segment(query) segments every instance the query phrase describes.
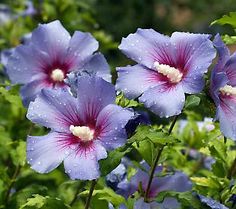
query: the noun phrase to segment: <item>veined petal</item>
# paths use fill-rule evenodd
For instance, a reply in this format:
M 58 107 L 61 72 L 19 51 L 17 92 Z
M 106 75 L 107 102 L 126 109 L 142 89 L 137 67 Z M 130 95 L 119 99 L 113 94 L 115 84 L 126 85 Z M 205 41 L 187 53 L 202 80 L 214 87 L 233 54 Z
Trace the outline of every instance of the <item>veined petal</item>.
M 123 145 L 124 145 L 127 139 L 127 135 L 126 133 L 125 126 L 134 114 L 134 113 L 126 109 L 122 108 L 119 106 L 112 104 L 110 104 L 105 107 L 99 114 L 97 120 L 96 127 L 96 131 L 97 129 L 99 133 L 98 138 L 102 143 L 104 147 L 109 150 L 114 149 Z
M 47 82 L 43 79 L 37 79 L 21 87 L 20 93 L 21 95 L 22 101 L 25 107 L 28 107 L 30 102 L 35 100 L 36 96 L 40 93 L 43 88 L 52 88 L 52 85 Z
M 163 177 L 157 178 L 157 183 L 156 185 L 158 192 L 165 191 L 170 191 L 183 192 L 191 190 L 192 186 L 192 184 L 188 178 L 184 173 L 180 172 L 175 172 L 175 174 Z
M 143 94 L 139 99 L 140 102 L 145 103 L 143 104 L 153 112 L 161 117 L 169 117 L 171 116 L 180 114 L 184 106 L 185 98 L 184 92 L 182 86 L 180 85 L 173 86 L 169 86 L 165 84 L 164 84 L 149 89 L 143 93 Z
M 65 170 L 72 180 L 77 179 L 84 180 L 88 180 L 97 179 L 100 175 L 98 160 L 103 159 L 107 157 L 107 154 L 105 149 L 99 142 L 95 141 L 88 150 L 82 147 L 75 151 L 67 157 L 64 161 Z
M 232 86 L 236 86 L 236 53 L 234 53 L 228 60 L 225 65 L 225 66 L 224 70 L 226 74 L 229 81 L 228 84 Z
M 146 203 L 143 198 L 141 198 L 137 200 L 134 205 L 134 209 L 157 209 L 158 204 L 155 202 Z
M 66 57 L 65 56 L 65 61 L 69 63 L 73 63 L 74 67 L 76 68 L 81 67 L 90 59 L 92 55 L 98 48 L 98 43 L 94 37 L 89 33 L 82 32 L 78 31 L 76 31 L 73 35 L 71 39 L 70 38 L 69 46 Z
M 45 64 L 46 60 L 48 60 L 48 55 L 44 53 L 39 51 L 32 45 L 20 45 L 14 50 L 13 54 L 9 57 L 8 61 L 7 66 L 6 65 L 8 75 L 12 83 L 17 83 L 24 84 L 34 80 L 34 77 L 37 76 L 37 78 L 41 78 L 45 77 L 45 73 L 43 72 L 43 68 Z
M 161 83 L 161 78 L 160 74 L 141 65 L 137 65 L 133 66 L 130 66 L 117 68 L 118 74 L 118 78 L 116 82 L 116 88 L 124 93 L 127 98 L 132 99 L 139 97 L 142 93 L 148 89 L 157 85 Z
M 56 89 L 58 90 L 50 89 L 45 89 L 41 91 L 41 93 L 35 100 L 35 101 L 30 103 L 27 115 L 27 118 L 33 122 L 52 129 L 52 130 L 60 132 L 65 132 L 70 133 L 69 129 L 70 125 L 75 125 L 80 123 L 80 119 L 78 115 L 77 104 L 76 98 L 72 96 L 66 91 L 62 89 Z
M 203 75 L 207 72 L 208 67 L 211 65 L 212 61 L 216 54 L 213 44 L 209 39 L 209 35 L 203 34 L 193 34 L 180 32 L 176 32 L 172 34 L 171 39 L 172 44 L 175 46 L 176 56 L 176 67 L 184 74 L 183 79 L 181 82 L 183 87 L 184 92 L 189 93 L 199 93 L 203 89 L 204 85 Z
M 79 70 L 87 72 L 90 74 L 95 74 L 97 76 L 102 78 L 108 82 L 111 82 L 111 77 L 110 68 L 104 56 L 100 53 L 95 53 L 88 62 L 84 65 L 82 69 Z
M 36 48 L 48 54 L 51 60 L 62 59 L 65 55 L 67 48 L 68 48 L 71 37 L 69 33 L 67 31 L 58 20 L 45 24 L 40 24 L 32 33 L 31 41 Z
M 214 39 L 213 42 L 214 45 L 217 50 L 218 56 L 218 61 L 213 71 L 217 72 L 221 72 L 223 69 L 227 61 L 230 57 L 230 53 L 229 50 L 224 43 L 221 38 L 219 34 L 217 34 Z
M 152 29 L 138 29 L 135 34 L 131 34 L 127 37 L 122 39 L 122 41 L 119 47 L 120 50 L 128 57 L 132 59 L 138 63 L 146 66 L 147 67 L 152 69 L 155 61 L 158 61 L 159 63 L 168 64 L 170 65 L 174 63 L 174 55 L 171 47 L 170 46 L 170 38 L 161 34 L 157 32 Z
M 231 96 L 223 96 L 226 98 L 221 99 L 221 101 L 217 109 L 216 119 L 219 119 L 220 123 L 220 127 L 221 131 L 224 135 L 225 136 L 230 138 L 234 140 L 236 140 L 236 98 Z
M 65 134 L 55 132 L 51 132 L 47 135 L 43 136 L 29 136 L 27 140 L 27 158 L 28 162 L 31 166 L 31 168 L 40 173 L 47 173 L 59 166 L 59 165 L 70 152 L 66 147 L 62 146 L 60 140 L 66 140 L 68 136 Z
M 115 103 L 115 90 L 114 86 L 110 83 L 107 82 L 101 78 L 93 76 L 82 76 L 78 78 L 77 83 L 78 81 L 77 89 L 79 112 L 79 114 L 84 123 L 91 123 L 94 125 L 99 113 L 103 108 L 109 104 L 111 104 Z

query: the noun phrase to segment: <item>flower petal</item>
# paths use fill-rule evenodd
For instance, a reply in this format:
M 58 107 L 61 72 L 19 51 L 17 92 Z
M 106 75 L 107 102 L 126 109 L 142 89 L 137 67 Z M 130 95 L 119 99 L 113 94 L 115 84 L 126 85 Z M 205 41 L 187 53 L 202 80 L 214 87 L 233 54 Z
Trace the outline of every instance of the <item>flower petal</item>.
M 152 202 L 146 203 L 143 198 L 141 198 L 137 200 L 134 205 L 134 209 L 157 209 L 158 204 L 156 202 Z
M 185 96 L 181 85 L 178 85 L 169 87 L 168 85 L 164 84 L 149 89 L 146 91 L 144 93 L 139 99 L 140 102 L 145 103 L 143 104 L 153 112 L 161 117 L 169 117 L 171 116 L 180 114 L 184 106 L 185 98 Z
M 81 121 L 78 117 L 77 107 L 77 103 L 76 99 L 63 89 L 56 89 L 58 90 L 50 89 L 43 89 L 39 95 L 35 100 L 35 101 L 30 103 L 27 115 L 27 118 L 33 122 L 50 128 L 53 130 L 60 132 L 65 132 L 70 133 L 69 128 L 70 125 L 74 125 L 79 123 Z
M 179 209 L 181 205 L 180 204 L 175 198 L 170 197 L 166 197 L 162 203 L 157 203 L 156 207 L 159 209 Z
M 31 41 L 36 48 L 46 53 L 50 56 L 50 60 L 59 59 L 64 57 L 68 47 L 71 36 L 58 20 L 45 24 L 40 24 L 32 33 Z
M 227 61 L 230 57 L 230 53 L 229 50 L 224 43 L 221 38 L 219 34 L 217 34 L 214 39 L 213 42 L 214 45 L 217 50 L 218 56 L 218 61 L 214 69 L 214 71 L 218 72 L 222 71 Z
M 191 190 L 192 186 L 192 184 L 188 178 L 184 173 L 180 172 L 175 172 L 175 174 L 163 177 L 157 178 L 157 184 L 155 185 L 158 189 L 158 192 L 165 191 L 170 191 L 183 192 Z
M 25 107 L 28 107 L 30 102 L 35 100 L 36 97 L 40 92 L 43 88 L 50 88 L 53 86 L 49 84 L 43 79 L 39 80 L 35 80 L 21 87 L 21 92 L 20 90 L 22 101 Z
M 115 103 L 115 90 L 114 86 L 110 83 L 107 82 L 101 78 L 93 76 L 82 76 L 78 78 L 77 83 L 78 81 L 77 90 L 78 99 L 79 113 L 80 117 L 82 118 L 85 124 L 91 123 L 95 122 L 99 113 L 103 108 L 109 104 Z
M 65 60 L 70 63 L 74 63 L 72 64 L 76 67 L 75 68 L 81 67 L 90 59 L 92 55 L 98 48 L 98 43 L 94 37 L 89 33 L 82 32 L 78 31 L 76 31 L 73 35 L 69 43 L 69 46 Z
M 89 180 L 96 179 L 100 176 L 98 160 L 103 159 L 107 157 L 107 154 L 105 149 L 99 142 L 95 141 L 93 144 L 91 149 L 87 150 L 82 147 L 78 150 L 80 151 L 75 151 L 64 160 L 64 164 L 66 173 L 69 175 L 72 180 L 76 179 L 85 180 Z
M 228 60 L 225 65 L 225 72 L 229 81 L 228 84 L 228 85 L 235 86 L 236 86 L 236 53 L 234 53 Z
M 207 72 L 208 67 L 211 65 L 212 61 L 216 54 L 215 50 L 212 43 L 209 39 L 209 35 L 203 34 L 193 34 L 180 32 L 176 32 L 172 34 L 171 39 L 172 44 L 175 46 L 176 53 L 176 67 L 181 70 L 184 75 L 182 82 L 184 92 L 193 94 L 194 93 L 199 93 L 203 89 L 204 85 L 203 74 Z
M 110 104 L 103 109 L 98 116 L 96 126 L 96 130 L 98 130 L 99 134 L 98 136 L 99 140 L 103 143 L 104 147 L 109 150 L 114 149 L 123 145 L 124 145 L 127 139 L 127 135 L 126 133 L 125 126 L 134 114 L 134 113 L 126 109 L 122 108 L 119 106 L 112 104 Z
M 217 109 L 216 119 L 219 119 L 220 123 L 220 127 L 221 131 L 224 135 L 225 136 L 230 138 L 234 140 L 236 140 L 236 98 L 230 97 L 222 99 L 221 98 L 221 102 Z
M 116 88 L 124 93 L 127 98 L 132 99 L 139 97 L 142 93 L 148 89 L 148 88 L 153 87 L 159 84 L 161 80 L 160 76 L 161 75 L 156 72 L 145 67 L 140 65 L 136 65 L 134 66 L 130 66 L 117 68 L 118 74 L 118 78 L 116 82 Z
M 174 57 L 172 53 L 172 48 L 168 47 L 170 46 L 170 38 L 159 33 L 152 29 L 138 29 L 135 34 L 131 34 L 127 37 L 122 39 L 122 41 L 119 47 L 120 50 L 128 57 L 140 64 L 142 64 L 149 68 L 153 68 L 153 65 L 155 61 L 157 61 L 164 64 L 173 64 L 174 60 L 173 59 Z
M 97 53 L 93 55 L 89 61 L 85 64 L 81 70 L 84 71 L 88 72 L 90 74 L 96 74 L 97 76 L 102 78 L 108 82 L 111 82 L 111 77 L 110 68 L 104 56 L 101 53 Z
M 9 57 L 8 61 L 7 66 L 6 65 L 8 75 L 12 83 L 16 84 L 17 83 L 25 84 L 35 79 L 35 75 L 39 79 L 45 77 L 45 75 L 42 69 L 46 61 L 44 60 L 48 60 L 48 55 L 39 51 L 32 45 L 20 45 L 14 50 L 13 54 Z
M 30 167 L 40 173 L 47 173 L 59 166 L 59 165 L 70 152 L 70 151 L 65 148 L 67 147 L 63 147 L 60 142 L 61 139 L 66 140 L 68 136 L 64 134 L 55 132 L 51 132 L 47 135 L 43 136 L 29 136 L 27 139 L 27 157 L 28 163 L 32 166 Z

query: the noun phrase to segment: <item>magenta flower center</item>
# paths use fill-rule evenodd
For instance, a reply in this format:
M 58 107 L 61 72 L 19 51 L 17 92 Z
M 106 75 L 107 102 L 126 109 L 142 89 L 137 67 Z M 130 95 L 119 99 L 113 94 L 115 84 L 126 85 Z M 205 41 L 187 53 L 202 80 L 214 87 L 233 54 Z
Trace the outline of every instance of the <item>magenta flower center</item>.
M 233 87 L 229 85 L 225 85 L 225 86 L 219 89 L 219 90 L 223 95 L 230 96 L 236 96 L 236 87 Z
M 78 126 L 70 125 L 70 127 L 69 128 L 72 134 L 80 139 L 80 140 L 84 142 L 88 142 L 94 139 L 94 130 L 93 130 L 86 126 Z
M 65 77 L 64 73 L 61 69 L 57 68 L 59 69 L 54 69 L 51 73 L 51 79 L 55 82 L 62 82 L 63 81 Z
M 159 73 L 167 77 L 171 83 L 176 83 L 180 82 L 183 76 L 183 74 L 177 69 L 166 64 L 161 64 L 158 62 L 154 62 L 154 66 L 158 73 Z

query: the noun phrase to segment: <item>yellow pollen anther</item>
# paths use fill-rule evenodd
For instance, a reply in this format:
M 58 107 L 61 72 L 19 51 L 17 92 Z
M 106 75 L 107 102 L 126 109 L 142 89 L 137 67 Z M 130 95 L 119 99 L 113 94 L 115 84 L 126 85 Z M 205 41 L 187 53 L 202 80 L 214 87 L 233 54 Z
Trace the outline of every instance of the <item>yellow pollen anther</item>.
M 59 82 L 63 81 L 65 77 L 63 71 L 60 69 L 56 69 L 52 71 L 51 76 L 51 77 L 54 81 Z
M 159 62 L 154 62 L 154 66 L 158 72 L 162 74 L 167 77 L 170 81 L 170 82 L 175 83 L 177 83 L 181 81 L 183 74 L 177 69 L 168 65 L 164 64 L 159 64 Z
M 229 85 L 226 85 L 218 90 L 224 95 L 231 96 L 229 95 L 236 96 L 236 87 L 233 87 Z
M 82 140 L 83 141 L 88 142 L 86 141 L 91 141 L 94 137 L 94 131 L 89 128 L 90 127 L 84 126 L 78 126 L 70 125 L 69 130 L 70 128 L 71 133 L 75 136 L 76 136 Z

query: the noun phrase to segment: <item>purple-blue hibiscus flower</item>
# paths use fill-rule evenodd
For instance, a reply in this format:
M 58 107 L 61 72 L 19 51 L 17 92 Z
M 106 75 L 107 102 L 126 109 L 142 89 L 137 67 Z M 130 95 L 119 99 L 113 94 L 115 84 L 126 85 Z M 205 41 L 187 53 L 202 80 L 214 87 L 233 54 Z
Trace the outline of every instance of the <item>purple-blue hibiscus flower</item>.
M 40 24 L 32 33 L 31 40 L 27 44 L 18 46 L 10 58 L 7 65 L 7 72 L 12 82 L 16 84 L 24 84 L 21 90 L 21 95 L 25 106 L 28 106 L 29 102 L 34 100 L 37 94 L 44 88 L 59 88 L 65 86 L 64 79 L 66 78 L 67 74 L 73 71 L 86 71 L 89 73 L 93 73 L 105 79 L 110 79 L 110 72 L 109 67 L 103 55 L 99 53 L 93 54 L 98 48 L 98 42 L 93 38 L 91 34 L 78 31 L 75 32 L 72 37 L 70 35 L 61 24 L 59 21 L 54 21 L 47 24 Z
M 218 33 L 214 40 L 214 44 L 218 52 L 219 56 L 218 62 L 212 71 L 211 78 L 210 92 L 216 106 L 216 115 L 215 120 L 219 120 L 221 132 L 227 137 L 236 140 L 236 53 L 230 56 L 230 52 L 223 42 Z
M 172 175 L 167 175 L 163 177 L 157 177 L 162 171 L 162 167 L 156 167 L 155 173 L 148 196 L 148 198 L 150 201 L 157 196 L 159 192 L 166 191 L 173 191 L 182 192 L 187 191 L 192 189 L 192 185 L 187 176 L 179 171 Z M 131 179 L 129 183 L 126 178 L 126 180 L 118 184 L 118 193 L 122 195 L 127 198 L 133 194 L 137 191 L 141 192 L 141 194 L 146 191 L 149 179 L 149 173 L 150 168 L 148 164 L 142 161 L 141 165 L 143 168 L 143 170 L 139 169 L 137 172 Z M 161 208 L 167 208 L 172 209 L 179 208 L 179 202 L 174 198 L 170 198 L 166 197 L 162 203 L 158 203 L 153 201 L 148 203 L 145 203 L 143 198 L 139 199 L 135 204 L 135 208 L 157 208 L 157 206 Z M 143 191 L 140 191 L 140 184 Z
M 117 89 L 123 91 L 126 97 L 130 99 L 139 97 L 139 101 L 156 114 L 162 117 L 167 117 L 179 114 L 183 108 L 185 100 L 185 93 L 190 94 L 200 93 L 204 86 L 204 81 L 203 76 L 215 56 L 215 50 L 212 43 L 209 39 L 209 35 L 203 34 L 195 34 L 180 32 L 173 33 L 171 37 L 165 36 L 151 29 L 138 29 L 136 33 L 130 34 L 127 38 L 123 38 L 119 48 L 125 55 L 138 63 L 137 65 L 117 68 L 118 72 Z
M 29 136 L 27 140 L 27 160 L 33 169 L 40 173 L 46 173 L 55 169 L 63 160 L 66 173 L 73 179 L 89 180 L 98 178 L 100 174 L 98 160 L 103 159 L 107 157 L 107 151 L 111 150 L 123 145 L 126 141 L 127 137 L 125 126 L 134 113 L 115 104 L 115 89 L 113 85 L 98 77 L 82 76 L 78 78 L 77 98 L 73 97 L 69 92 L 62 89 L 43 89 L 35 101 L 30 103 L 27 116 L 32 122 L 51 128 L 50 134 L 43 136 Z

